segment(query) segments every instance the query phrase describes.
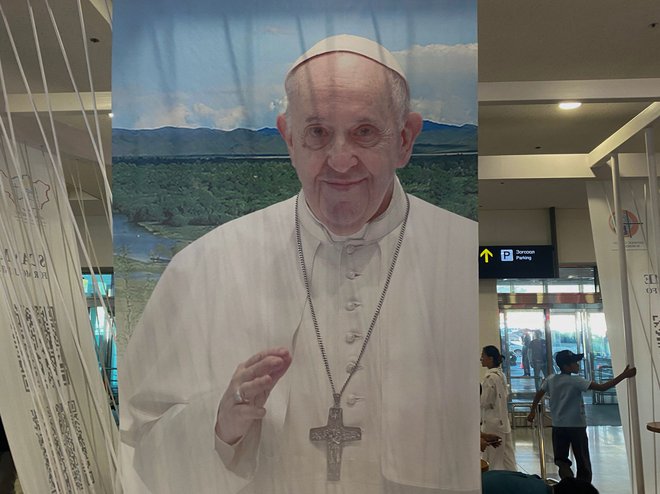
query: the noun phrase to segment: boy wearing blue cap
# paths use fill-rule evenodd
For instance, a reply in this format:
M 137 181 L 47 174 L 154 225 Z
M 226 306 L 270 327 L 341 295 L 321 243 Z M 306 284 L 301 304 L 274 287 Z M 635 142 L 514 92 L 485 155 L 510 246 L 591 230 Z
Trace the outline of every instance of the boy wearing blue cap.
M 556 354 L 555 361 L 562 373 L 550 375 L 541 385 L 534 398 L 528 419 L 531 423 L 535 416 L 536 407 L 547 391 L 550 398 L 550 406 L 553 422 L 552 433 L 554 460 L 559 469 L 559 474 L 561 479 L 574 476 L 569 457 L 569 448 L 571 448 L 577 464 L 577 478 L 591 483 L 592 474 L 586 430 L 586 417 L 582 394 L 589 389 L 600 391 L 605 391 L 615 386 L 626 378 L 633 377 L 636 373 L 636 369 L 627 365 L 623 372 L 611 380 L 604 383 L 597 383 L 572 374 L 578 374 L 580 370 L 579 361 L 583 359 L 584 354 L 576 354 L 568 350 L 562 350 Z

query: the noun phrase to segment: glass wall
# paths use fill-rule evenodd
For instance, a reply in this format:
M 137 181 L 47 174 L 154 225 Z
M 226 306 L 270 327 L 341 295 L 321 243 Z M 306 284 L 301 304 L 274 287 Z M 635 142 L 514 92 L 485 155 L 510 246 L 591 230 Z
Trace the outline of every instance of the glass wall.
M 114 282 L 112 273 L 93 274 L 88 272 L 83 274 L 83 289 L 86 297 L 91 326 L 94 336 L 99 364 L 99 368 L 102 373 L 107 390 L 116 403 L 118 394 L 117 379 L 117 360 L 115 340 L 116 330 L 113 314 L 114 310 Z
M 603 381 L 611 378 L 611 357 L 604 315 L 594 268 L 570 268 L 560 270 L 561 278 L 542 280 L 497 280 L 500 315 L 501 348 L 504 356 L 503 369 L 510 383 L 512 402 L 530 402 L 542 379 L 550 373 L 559 372 L 554 357 L 558 351 L 567 350 L 586 354 L 581 364 L 580 374 L 588 380 Z M 600 403 L 602 396 L 593 395 L 593 403 Z M 610 396 L 608 402 L 614 401 L 616 396 Z M 587 403 L 591 395 L 586 395 Z

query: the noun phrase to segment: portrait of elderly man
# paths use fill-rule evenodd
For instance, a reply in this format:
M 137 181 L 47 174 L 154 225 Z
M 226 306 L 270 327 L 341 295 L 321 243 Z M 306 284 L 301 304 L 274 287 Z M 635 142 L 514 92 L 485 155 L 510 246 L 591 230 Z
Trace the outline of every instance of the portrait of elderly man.
M 133 468 L 152 493 L 326 493 L 474 494 L 479 492 L 479 404 L 476 360 L 477 224 L 405 193 L 394 173 L 409 161 L 414 142 L 422 127 L 422 116 L 409 110 L 409 88 L 402 68 L 389 51 L 371 40 L 342 34 L 320 41 L 293 64 L 285 81 L 288 109 L 276 120 L 302 187 L 297 196 L 223 225 L 180 252 L 166 269 L 130 342 L 121 371 L 122 439 L 134 449 Z

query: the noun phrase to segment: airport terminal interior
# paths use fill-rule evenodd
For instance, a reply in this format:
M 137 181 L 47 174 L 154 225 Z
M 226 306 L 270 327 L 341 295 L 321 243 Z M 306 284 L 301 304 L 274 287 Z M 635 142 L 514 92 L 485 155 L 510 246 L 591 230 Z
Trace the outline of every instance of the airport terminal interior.
M 606 382 L 621 371 L 625 357 L 612 358 L 612 332 L 622 329 L 607 319 L 602 297 L 601 270 L 597 262 L 586 184 L 611 182 L 608 165 L 591 166 L 600 147 L 620 138 L 629 123 L 649 107 L 657 120 L 660 109 L 660 2 L 653 0 L 626 2 L 612 0 L 496 1 L 478 1 L 478 204 L 480 253 L 489 248 L 504 261 L 506 250 L 526 252 L 541 246 L 548 247 L 539 274 L 534 271 L 485 273 L 479 281 L 479 345 L 494 345 L 502 350 L 504 372 L 509 384 L 509 412 L 518 471 L 558 479 L 557 467 L 552 462 L 551 427 L 542 427 L 530 426 L 526 418 L 540 379 L 530 361 L 529 345 L 535 338 L 544 340 L 546 373 L 559 372 L 553 357 L 562 349 L 585 355 L 578 374 L 591 381 Z M 96 258 L 90 265 L 84 258 L 82 277 L 100 368 L 104 374 L 109 402 L 118 403 L 117 348 L 121 346 L 106 329 L 113 319 L 116 278 L 106 204 L 107 195 L 97 170 L 89 165 L 99 154 L 79 144 L 87 125 L 77 110 L 80 101 L 69 85 L 65 67 L 46 60 L 55 121 L 61 132 L 62 152 L 69 157 L 65 167 L 79 182 L 67 185 L 73 211 Z M 602 494 L 632 493 L 631 451 L 626 445 L 620 398 L 615 390 L 589 391 L 584 394 L 593 469 L 593 483 Z M 33 38 L 24 0 L 0 0 L 3 15 L 12 27 L 17 51 L 26 53 L 21 71 L 12 63 L 13 47 L 0 27 L 0 53 L 11 111 L 25 142 L 37 142 L 40 136 L 28 119 L 33 110 L 22 77 L 32 78 L 39 88 L 39 60 L 27 56 Z M 88 56 L 94 60 L 93 77 L 105 170 L 111 178 L 111 40 L 111 0 L 83 0 L 89 40 Z M 644 177 L 636 160 L 647 153 L 644 140 L 640 134 L 611 149 L 622 155 L 622 175 Z M 652 118 L 647 123 L 656 144 L 660 142 L 660 123 Z M 10 471 L 8 452 L 0 460 L 0 484 Z M 87 66 L 72 56 L 71 70 L 86 77 Z M 66 19 L 65 2 L 52 2 L 58 18 Z M 47 10 L 40 5 L 35 8 L 38 23 L 46 23 Z M 578 109 L 560 109 L 559 102 L 580 101 Z M 660 492 L 657 476 L 654 485 L 647 485 L 645 493 Z M 55 51 L 57 39 L 42 40 Z M 80 49 L 70 48 L 70 53 L 85 58 Z M 465 361 L 464 366 L 479 366 L 479 362 Z M 89 98 L 89 85 L 81 96 Z M 16 492 L 20 492 L 20 479 L 16 481 Z

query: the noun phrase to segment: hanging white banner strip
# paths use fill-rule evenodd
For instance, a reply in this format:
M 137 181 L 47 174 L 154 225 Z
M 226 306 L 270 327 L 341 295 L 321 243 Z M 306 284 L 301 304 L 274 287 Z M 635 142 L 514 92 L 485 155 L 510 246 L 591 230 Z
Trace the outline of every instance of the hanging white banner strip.
M 644 180 L 621 179 L 621 198 L 630 298 L 631 327 L 635 364 L 638 370 L 636 378 L 645 492 L 656 492 L 659 484 L 659 469 L 657 462 L 660 457 L 660 443 L 646 428 L 646 423 L 660 420 L 660 382 L 658 370 L 660 357 L 660 288 L 655 260 L 648 250 L 649 236 L 652 231 L 647 224 L 648 187 Z M 610 182 L 592 182 L 587 184 L 590 215 L 600 282 L 613 360 L 614 374 L 619 373 L 626 365 L 626 352 L 622 318 L 622 301 L 618 267 L 618 250 L 614 224 L 612 191 Z M 626 382 L 616 386 L 626 441 L 630 451 L 629 401 Z
M 10 150 L 8 135 L 4 133 L 0 147 L 0 294 L 0 393 L 0 410 L 23 491 L 28 494 L 61 493 L 113 493 L 114 472 L 107 442 L 114 442 L 116 433 L 98 367 L 85 300 L 81 288 L 81 272 L 73 226 L 65 213 L 70 208 L 67 196 L 53 178 L 53 165 L 40 150 L 13 143 Z

